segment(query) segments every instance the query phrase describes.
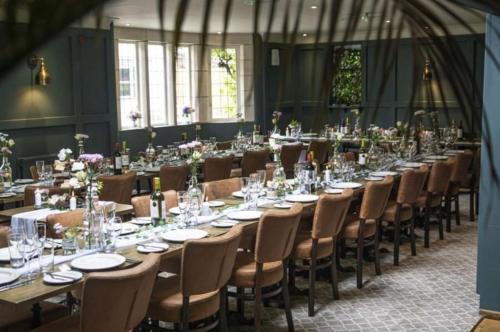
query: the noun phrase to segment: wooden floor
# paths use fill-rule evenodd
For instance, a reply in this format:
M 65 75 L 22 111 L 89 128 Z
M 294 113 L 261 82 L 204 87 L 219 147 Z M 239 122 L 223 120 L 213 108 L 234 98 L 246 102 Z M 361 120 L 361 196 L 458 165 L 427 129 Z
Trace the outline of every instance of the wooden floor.
M 471 331 L 472 332 L 500 332 L 500 320 L 484 317 L 478 323 Z

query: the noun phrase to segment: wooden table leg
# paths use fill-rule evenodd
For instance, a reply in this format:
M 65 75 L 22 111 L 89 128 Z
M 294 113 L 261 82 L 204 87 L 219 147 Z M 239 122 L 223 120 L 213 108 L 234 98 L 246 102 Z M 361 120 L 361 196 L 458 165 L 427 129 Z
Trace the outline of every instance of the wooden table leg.
M 32 322 L 32 327 L 35 328 L 40 326 L 41 324 L 41 307 L 39 303 L 36 303 L 32 305 L 32 311 L 33 315 Z

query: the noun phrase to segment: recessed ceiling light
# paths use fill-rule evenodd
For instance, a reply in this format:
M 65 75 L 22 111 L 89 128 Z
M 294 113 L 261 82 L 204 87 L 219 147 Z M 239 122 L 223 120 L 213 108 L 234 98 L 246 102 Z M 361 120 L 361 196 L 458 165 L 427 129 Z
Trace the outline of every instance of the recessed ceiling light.
M 302 36 L 302 37 L 306 37 L 309 35 L 307 33 L 303 33 Z
M 126 23 L 125 26 L 128 26 L 126 27 L 130 26 L 130 23 Z
M 309 7 L 311 8 L 309 9 L 316 9 L 319 7 L 315 5 L 313 5 Z
M 391 20 L 386 20 L 385 22 L 387 23 L 391 23 Z

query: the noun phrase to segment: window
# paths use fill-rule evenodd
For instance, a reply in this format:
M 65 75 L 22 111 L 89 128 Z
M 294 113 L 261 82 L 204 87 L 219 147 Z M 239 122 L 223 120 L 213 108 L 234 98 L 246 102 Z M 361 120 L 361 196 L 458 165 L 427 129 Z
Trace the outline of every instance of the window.
M 177 123 L 182 123 L 186 121 L 182 111 L 184 107 L 193 107 L 192 102 L 191 68 L 190 46 L 181 46 L 177 47 L 176 58 L 176 87 L 175 91 L 176 97 Z
M 161 44 L 147 44 L 148 52 L 147 54 L 148 58 L 148 85 L 149 107 L 149 113 L 151 125 L 166 125 L 168 121 L 167 118 L 166 95 L 165 62 L 165 47 Z
M 138 67 L 137 44 L 134 42 L 122 42 L 118 44 L 119 62 L 119 78 L 120 100 L 120 115 L 122 127 L 126 128 L 130 128 L 134 126 L 131 116 L 132 112 L 139 112 L 143 118 L 143 114 L 140 108 L 140 104 L 138 80 Z M 137 119 L 139 126 L 142 119 Z
M 237 71 L 237 53 L 236 48 L 227 48 L 223 49 L 217 48 L 212 48 L 210 55 L 211 99 L 211 119 L 237 119 L 238 97 L 238 88 L 237 84 L 238 80 Z

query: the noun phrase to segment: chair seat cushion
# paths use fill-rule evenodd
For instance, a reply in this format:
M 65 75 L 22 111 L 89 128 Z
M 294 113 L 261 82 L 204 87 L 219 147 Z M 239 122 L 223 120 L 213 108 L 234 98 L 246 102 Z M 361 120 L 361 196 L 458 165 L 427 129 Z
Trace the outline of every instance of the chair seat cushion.
M 472 184 L 472 178 L 473 178 L 472 174 L 466 174 L 466 175 L 462 180 L 460 185 L 461 189 L 470 189 Z
M 397 207 L 397 203 L 394 201 L 389 201 L 383 215 L 383 220 L 391 222 L 394 222 L 396 218 Z M 403 204 L 401 205 L 400 214 L 400 221 L 404 221 L 409 220 L 411 219 L 413 214 L 412 211 L 412 206 L 409 204 Z
M 31 331 L 33 332 L 54 332 L 58 331 L 71 332 L 80 332 L 80 315 L 78 314 L 76 315 L 68 316 L 51 322 L 43 325 Z
M 182 318 L 181 314 L 183 298 L 180 288 L 180 280 L 178 276 L 171 276 L 167 278 L 158 278 L 155 284 L 149 306 L 147 315 L 153 319 L 168 322 L 181 322 Z M 219 299 L 219 291 L 215 291 L 208 293 L 190 296 L 189 300 L 188 319 L 189 322 L 197 321 L 214 315 L 219 309 L 220 300 Z
M 254 258 L 254 253 L 242 252 L 243 251 L 237 253 L 236 259 L 232 275 L 229 281 L 229 285 L 238 287 L 251 288 L 255 286 L 255 279 L 257 267 Z M 283 268 L 281 260 L 276 262 L 264 263 L 263 265 L 262 282 L 262 286 L 269 286 L 277 283 L 283 279 Z
M 232 169 L 230 175 L 230 177 L 241 177 L 242 175 L 242 169 L 240 168 L 235 168 L 237 169 Z
M 426 205 L 427 197 L 429 194 L 428 192 L 424 192 L 424 193 L 418 196 L 416 203 L 417 207 L 422 208 L 424 208 Z M 439 195 L 432 195 L 431 199 L 430 200 L 430 207 L 438 207 L 441 203 L 441 196 Z
M 300 233 L 302 234 L 297 234 L 294 251 L 292 256 L 297 259 L 310 259 L 312 254 L 312 248 L 313 242 L 311 237 L 311 233 Z M 333 252 L 333 238 L 322 238 L 318 239 L 317 252 L 317 257 L 318 259 L 330 256 Z
M 30 330 L 32 322 L 33 314 L 31 310 L 33 308 L 29 305 L 27 306 L 23 305 L 14 307 L 5 305 L 0 305 L 0 331 L 10 332 L 25 331 Z M 44 323 L 52 321 L 62 317 L 67 314 L 67 310 L 65 306 L 60 305 L 48 302 L 42 302 L 40 303 L 42 311 L 42 323 Z
M 360 223 L 359 219 L 357 220 L 352 221 L 345 225 L 343 232 L 344 236 L 344 238 L 349 239 L 357 239 L 359 230 Z M 375 235 L 376 231 L 376 224 L 375 220 L 365 220 L 363 235 L 364 239 L 372 236 Z

